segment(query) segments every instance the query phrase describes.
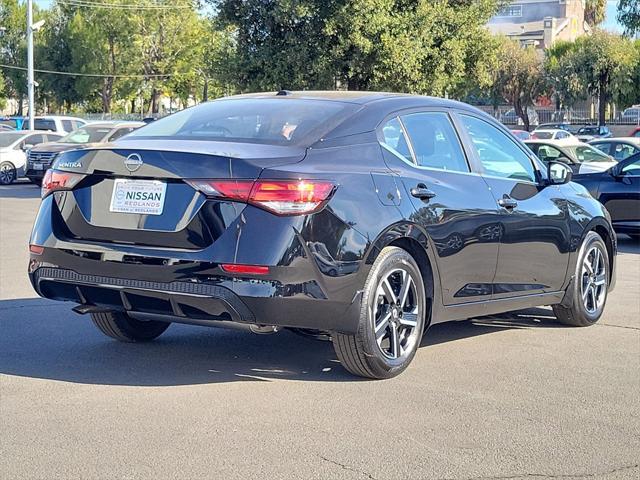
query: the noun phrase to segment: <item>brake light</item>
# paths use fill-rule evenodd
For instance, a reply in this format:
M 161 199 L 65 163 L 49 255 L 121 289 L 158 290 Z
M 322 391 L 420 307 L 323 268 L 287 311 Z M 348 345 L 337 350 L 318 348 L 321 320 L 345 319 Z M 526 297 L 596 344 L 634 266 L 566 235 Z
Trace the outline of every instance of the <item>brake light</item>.
M 44 251 L 44 247 L 43 247 L 39 245 L 31 244 L 30 243 L 29 248 L 30 253 L 32 253 L 36 255 L 41 255 Z
M 321 209 L 334 191 L 335 186 L 332 182 L 311 180 L 259 180 L 255 181 L 239 180 L 189 180 L 188 183 L 197 190 L 210 197 L 227 199 L 239 201 L 254 205 L 279 215 L 293 215 L 313 213 Z
M 230 264 L 220 264 L 222 270 L 228 273 L 243 274 L 265 275 L 269 273 L 269 266 L 252 265 Z
M 86 175 L 77 173 L 61 171 L 52 169 L 46 170 L 46 172 L 42 182 L 41 197 L 44 198 L 51 193 L 55 191 L 66 190 L 70 190 L 76 186 Z

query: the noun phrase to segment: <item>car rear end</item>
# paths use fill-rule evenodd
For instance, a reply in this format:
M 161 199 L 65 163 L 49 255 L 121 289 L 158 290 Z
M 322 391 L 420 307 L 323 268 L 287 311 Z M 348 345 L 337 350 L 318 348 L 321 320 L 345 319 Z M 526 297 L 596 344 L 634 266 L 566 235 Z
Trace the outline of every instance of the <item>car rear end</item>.
M 186 136 L 171 131 L 173 124 L 164 119 L 144 128 L 112 147 L 70 151 L 60 155 L 43 180 L 43 201 L 31 236 L 29 274 L 34 288 L 42 297 L 74 302 L 78 313 L 124 312 L 134 318 L 209 325 L 234 323 L 248 326 L 291 327 L 351 331 L 358 315 L 352 304 L 353 291 L 344 288 L 344 280 L 339 277 L 358 270 L 340 256 L 337 244 L 328 257 L 338 266 L 350 265 L 350 272 L 338 268 L 325 274 L 309 246 L 330 236 L 339 240 L 346 223 L 325 207 L 341 188 L 331 172 L 318 172 L 303 177 L 290 167 L 304 160 L 307 151 L 304 137 L 297 143 L 285 137 L 283 141 L 259 138 L 255 141 L 226 141 L 226 131 L 235 134 L 245 126 L 200 124 Z M 348 107 L 327 113 L 325 129 L 350 113 Z M 265 118 L 252 125 L 252 129 L 266 127 Z

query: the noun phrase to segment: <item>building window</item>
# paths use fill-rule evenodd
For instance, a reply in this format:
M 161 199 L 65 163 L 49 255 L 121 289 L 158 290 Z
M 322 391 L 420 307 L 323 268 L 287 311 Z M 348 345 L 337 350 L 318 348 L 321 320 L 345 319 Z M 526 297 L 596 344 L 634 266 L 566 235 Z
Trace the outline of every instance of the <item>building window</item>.
M 508 5 L 499 11 L 496 16 L 499 17 L 522 17 L 522 5 Z

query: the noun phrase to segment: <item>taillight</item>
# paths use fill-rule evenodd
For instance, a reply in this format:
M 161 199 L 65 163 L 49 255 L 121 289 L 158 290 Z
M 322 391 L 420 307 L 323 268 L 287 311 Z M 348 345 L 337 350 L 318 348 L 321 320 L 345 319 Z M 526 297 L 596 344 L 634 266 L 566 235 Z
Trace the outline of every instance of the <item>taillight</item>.
M 42 182 L 41 197 L 44 198 L 51 193 L 55 191 L 66 190 L 70 190 L 76 186 L 86 175 L 77 173 L 61 171 L 52 169 L 46 170 L 46 172 Z
M 315 212 L 322 208 L 335 189 L 333 182 L 310 180 L 259 180 L 255 181 L 239 180 L 189 180 L 188 183 L 201 192 L 209 197 L 236 200 L 254 205 L 279 215 L 290 215 L 307 214 Z
M 269 273 L 269 266 L 254 265 L 232 264 L 220 264 L 222 270 L 228 273 L 242 274 L 264 275 Z

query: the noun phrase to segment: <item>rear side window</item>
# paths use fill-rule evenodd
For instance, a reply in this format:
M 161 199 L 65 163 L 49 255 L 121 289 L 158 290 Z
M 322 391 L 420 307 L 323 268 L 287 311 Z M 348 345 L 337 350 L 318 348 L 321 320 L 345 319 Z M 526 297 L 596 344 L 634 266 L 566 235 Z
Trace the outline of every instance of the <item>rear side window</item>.
M 383 139 L 384 137 L 384 146 L 393 151 L 397 155 L 404 158 L 406 160 L 413 163 L 412 157 L 400 122 L 397 118 L 393 118 L 386 123 L 382 129 Z
M 132 133 L 128 138 L 167 138 L 187 140 L 200 140 L 240 142 L 281 145 L 310 145 L 332 130 L 357 109 L 358 105 L 344 102 L 289 98 L 244 98 L 212 101 L 176 113 L 156 121 Z
M 640 151 L 640 149 L 636 148 L 631 145 L 627 144 L 617 143 L 611 152 L 605 152 L 613 156 L 616 161 L 622 161 Z M 600 149 L 599 145 L 596 147 Z
M 442 112 L 427 112 L 406 115 L 401 118 L 410 140 L 417 162 L 419 166 L 458 172 L 468 172 L 469 170 L 466 159 L 454 128 L 447 114 Z
M 603 152 L 607 154 L 611 154 L 611 150 L 612 144 L 610 143 L 593 143 L 592 145 L 596 148 Z
M 54 120 L 44 119 L 35 119 L 34 122 L 34 129 L 37 130 L 43 130 L 56 131 L 56 127 L 55 122 Z M 26 126 L 29 123 L 25 123 Z
M 511 138 L 494 126 L 478 118 L 461 114 L 460 118 L 470 137 L 479 159 L 487 175 L 517 180 L 523 180 L 535 182 L 535 172 L 532 162 L 526 154 Z
M 115 141 L 117 139 L 129 133 L 135 129 L 131 128 L 119 128 L 121 129 L 117 129 L 114 133 L 113 132 L 107 140 L 109 142 Z

